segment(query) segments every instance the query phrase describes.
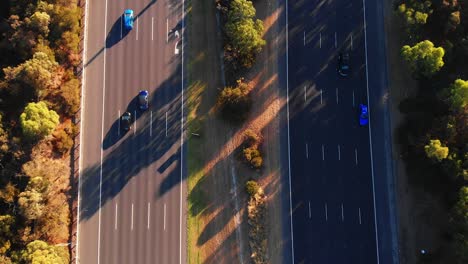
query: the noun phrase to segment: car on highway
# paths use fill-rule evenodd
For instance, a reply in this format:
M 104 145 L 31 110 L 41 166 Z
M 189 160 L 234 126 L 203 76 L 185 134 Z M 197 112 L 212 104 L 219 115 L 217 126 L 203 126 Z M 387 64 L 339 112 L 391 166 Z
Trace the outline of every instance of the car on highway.
M 147 90 L 141 90 L 138 95 L 138 99 L 139 109 L 144 111 L 148 109 L 148 96 L 149 94 Z
M 364 126 L 368 124 L 368 109 L 367 105 L 364 104 L 360 104 L 359 107 L 359 124 L 362 126 Z
M 350 60 L 349 53 L 342 53 L 340 52 L 338 56 L 338 65 L 337 69 L 339 74 L 342 76 L 348 76 L 350 71 Z
M 131 129 L 132 117 L 131 113 L 127 111 L 121 117 L 121 121 L 122 129 L 125 131 L 129 131 Z
M 131 30 L 133 29 L 134 19 L 134 13 L 132 9 L 127 9 L 124 11 L 123 18 L 124 22 L 124 26 L 126 30 Z

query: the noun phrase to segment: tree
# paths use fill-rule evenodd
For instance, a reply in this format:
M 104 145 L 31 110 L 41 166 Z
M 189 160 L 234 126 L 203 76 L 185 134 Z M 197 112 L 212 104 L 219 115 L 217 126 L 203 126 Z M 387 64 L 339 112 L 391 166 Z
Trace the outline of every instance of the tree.
M 64 83 L 61 87 L 61 91 L 60 94 L 63 99 L 62 103 L 64 108 L 64 112 L 68 114 L 70 116 L 72 116 L 76 114 L 80 107 L 80 97 L 81 99 L 80 90 L 80 81 L 74 77 L 73 78 Z M 63 104 L 63 101 L 67 102 L 65 103 L 67 104 Z
M 26 107 L 24 111 L 20 116 L 20 122 L 23 133 L 27 138 L 34 139 L 41 138 L 50 134 L 55 128 L 59 122 L 59 118 L 58 114 L 54 111 L 48 109 L 46 103 L 41 101 L 37 103 L 29 103 Z
M 23 192 L 19 195 L 18 203 L 20 207 L 20 210 L 24 217 L 29 220 L 35 220 L 42 216 L 44 212 L 44 203 L 43 194 L 35 189 L 30 189 L 32 190 L 27 190 Z
M 67 248 L 62 246 L 55 246 L 49 245 L 45 242 L 40 240 L 36 240 L 31 242 L 27 245 L 25 250 L 22 250 L 19 256 L 20 261 L 27 263 L 38 264 L 47 264 L 51 263 L 58 264 L 65 264 L 69 263 L 69 256 Z
M 226 26 L 226 34 L 230 40 L 230 44 L 234 52 L 238 54 L 238 58 L 244 67 L 251 67 L 255 57 L 255 55 L 259 53 L 266 42 L 262 37 L 264 28 L 261 19 L 254 20 L 256 11 L 251 1 L 245 0 L 233 0 L 230 4 Z
M 453 209 L 452 209 L 450 222 L 454 228 L 454 244 L 455 249 L 454 249 L 460 263 L 466 263 L 468 260 L 468 186 L 463 186 L 460 190 L 458 194 L 458 200 Z
M 5 154 L 7 154 L 9 151 L 9 139 L 8 132 L 4 129 L 3 124 L 3 113 L 0 112 L 0 161 L 4 158 Z
M 237 120 L 237 121 L 245 119 L 247 113 L 250 108 L 251 100 L 249 96 L 249 92 L 250 88 L 248 84 L 242 81 L 244 79 L 238 79 L 236 87 L 225 87 L 221 92 L 218 98 L 218 102 L 217 103 L 223 113 L 228 119 Z
M 49 33 L 49 29 L 50 17 L 46 12 L 36 12 L 28 18 L 25 19 L 25 22 L 28 27 L 29 28 L 33 31 L 40 34 L 45 38 L 47 37 Z
M 444 146 L 443 147 L 440 141 L 441 140 L 436 139 L 434 140 L 430 140 L 430 143 L 424 147 L 427 157 L 431 159 L 435 160 L 439 162 L 447 158 L 449 152 L 449 148 Z
M 431 1 L 408 0 L 404 0 L 398 7 L 397 11 L 400 16 L 403 20 L 406 28 L 411 37 L 416 37 L 420 30 L 422 25 L 425 25 L 429 16 L 433 12 L 432 5 Z
M 13 236 L 12 230 L 13 224 L 14 226 L 15 219 L 13 216 L 9 215 L 0 215 L 0 254 L 4 254 L 10 249 L 11 245 L 11 241 L 10 241 Z
M 445 53 L 444 49 L 441 47 L 434 47 L 433 43 L 429 40 L 425 40 L 416 44 L 416 45 L 411 47 L 408 45 L 403 46 L 401 53 L 403 58 L 408 64 L 410 69 L 415 75 L 420 76 L 429 77 L 441 69 L 444 64 L 443 57 Z
M 450 95 L 449 99 L 450 105 L 453 111 L 459 111 L 465 107 L 468 103 L 468 81 L 460 80 L 462 79 L 458 79 L 451 85 L 450 90 Z
M 33 58 L 13 68 L 11 67 L 4 68 L 3 70 L 5 74 L 5 79 L 7 82 L 16 81 L 23 83 L 30 86 L 35 90 L 38 97 L 40 98 L 44 98 L 48 89 L 54 89 L 59 85 L 56 74 L 58 69 L 58 64 L 47 54 L 43 52 L 37 52 L 33 54 Z
M 246 189 L 247 193 L 251 196 L 253 196 L 258 192 L 259 188 L 259 186 L 257 182 L 253 180 L 250 180 L 246 182 Z

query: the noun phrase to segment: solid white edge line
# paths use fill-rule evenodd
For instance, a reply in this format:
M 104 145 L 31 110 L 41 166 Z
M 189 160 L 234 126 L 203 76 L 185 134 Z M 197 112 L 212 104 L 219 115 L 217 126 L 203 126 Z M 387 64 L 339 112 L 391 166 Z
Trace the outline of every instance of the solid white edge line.
M 287 91 L 287 120 L 288 148 L 288 167 L 289 187 L 289 191 L 290 219 L 291 242 L 292 263 L 294 263 L 294 240 L 293 229 L 292 206 L 292 202 L 291 179 L 291 166 L 290 161 L 291 157 L 290 148 L 290 136 L 289 113 L 289 70 L 288 66 L 289 62 L 288 33 L 288 0 L 286 0 L 286 17 L 285 15 L 286 21 L 286 77 L 287 81 L 286 85 Z
M 184 15 L 185 11 L 185 0 L 182 0 L 183 5 L 182 6 L 182 20 L 181 39 L 182 43 L 181 44 L 181 57 L 182 63 L 181 68 L 181 100 L 182 98 L 181 107 L 181 149 L 180 153 L 181 157 L 180 188 L 180 194 L 179 215 L 179 264 L 182 264 L 182 202 L 183 194 L 182 196 L 183 170 L 183 145 L 184 141 L 183 137 L 184 123 L 184 39 L 185 19 Z
M 335 32 L 335 48 L 337 48 L 337 32 Z
M 154 17 L 152 17 L 151 32 L 151 39 L 153 42 L 154 38 Z
M 308 143 L 305 144 L 306 152 L 306 158 L 308 159 L 309 158 L 308 147 Z
M 78 182 L 77 213 L 77 224 L 76 249 L 75 264 L 79 264 L 79 244 L 80 230 L 80 226 L 81 194 L 80 190 L 81 188 L 82 164 L 82 158 L 83 143 L 82 145 L 83 139 L 83 121 L 84 115 L 83 113 L 85 97 L 85 75 L 86 71 L 85 68 L 85 64 L 87 59 L 86 46 L 87 42 L 88 8 L 88 1 L 85 1 L 85 17 L 83 43 L 83 55 L 82 68 L 81 91 L 80 114 L 80 142 L 79 151 L 78 174 Z
M 374 176 L 373 157 L 372 142 L 371 123 L 371 118 L 370 103 L 369 96 L 370 98 L 369 88 L 368 60 L 367 39 L 366 26 L 367 28 L 366 21 L 366 15 L 365 0 L 361 0 L 363 1 L 363 19 L 364 27 L 365 45 L 365 49 L 366 71 L 366 83 L 367 93 L 368 113 L 369 125 L 368 125 L 370 149 L 371 166 L 372 186 L 373 194 L 374 216 L 375 234 L 376 244 L 377 264 L 380 264 L 379 247 L 378 235 L 377 220 L 376 210 L 375 191 L 375 183 Z
M 103 149 L 101 146 L 100 151 L 100 172 L 99 195 L 98 219 L 98 251 L 97 256 L 98 260 L 97 263 L 100 264 L 100 255 L 101 233 L 101 217 L 102 195 L 102 175 L 103 171 L 102 167 L 103 161 Z M 106 88 L 105 90 L 106 79 L 105 75 L 106 67 L 106 47 L 104 46 L 103 57 L 103 84 L 102 89 L 103 93 L 102 100 L 102 112 L 101 119 L 102 117 L 101 128 L 101 143 L 104 139 L 104 134 L 105 104 L 105 96 Z M 106 0 L 105 3 L 105 12 L 104 35 L 104 44 L 105 46 L 106 41 L 107 23 L 107 6 L 108 1 Z
M 168 26 L 168 18 L 166 18 L 166 43 L 168 43 L 168 37 L 169 33 Z
M 306 40 L 305 31 L 303 32 L 304 38 L 303 36 L 304 40 L 304 47 L 306 44 Z
M 351 45 L 351 50 L 353 50 L 353 35 L 351 31 L 351 41 L 350 39 Z
M 361 225 L 362 224 L 361 213 L 360 207 L 358 208 L 359 218 L 359 224 Z
M 309 215 L 309 220 L 311 217 L 311 209 L 310 200 L 308 203 L 308 207 L 309 211 L 308 209 Z
M 324 146 L 322 143 L 322 160 L 326 160 L 324 158 Z

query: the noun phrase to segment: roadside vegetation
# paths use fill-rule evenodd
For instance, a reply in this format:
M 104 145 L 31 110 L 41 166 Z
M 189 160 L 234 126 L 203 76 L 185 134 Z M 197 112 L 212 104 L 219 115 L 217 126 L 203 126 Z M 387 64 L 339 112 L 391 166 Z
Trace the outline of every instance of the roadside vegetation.
M 71 164 L 70 153 L 77 132 L 72 120 L 80 106 L 80 82 L 77 76 L 78 67 L 81 62 L 80 57 L 81 11 L 76 0 L 11 0 L 0 3 L 0 49 L 2 53 L 0 60 L 0 148 L 0 263 L 70 263 L 70 223 L 71 211 L 70 206 Z
M 409 179 L 411 183 L 430 193 L 433 198 L 445 206 L 447 215 L 441 216 L 444 223 L 436 225 L 432 222 L 433 228 L 444 234 L 438 242 L 439 248 L 430 249 L 428 253 L 420 256 L 420 263 L 468 263 L 468 81 L 468 6 L 462 2 L 449 0 L 440 1 L 430 0 L 426 1 L 407 0 L 396 2 L 395 11 L 400 18 L 406 34 L 406 44 L 401 49 L 401 55 L 418 84 L 418 90 L 416 96 L 408 98 L 399 104 L 399 109 L 405 116 L 405 120 L 398 132 L 398 140 L 402 147 L 402 156 L 405 161 Z
M 222 15 L 222 23 L 224 30 L 224 62 L 227 86 L 222 89 L 218 97 L 218 108 L 223 118 L 239 126 L 248 118 L 251 107 L 255 103 L 255 98 L 251 98 L 250 93 L 254 87 L 250 87 L 249 80 L 245 80 L 244 75 L 247 70 L 253 66 L 257 55 L 261 52 L 266 43 L 263 37 L 264 26 L 261 20 L 255 18 L 256 12 L 252 2 L 248 0 L 222 0 L 217 3 Z M 254 180 L 246 181 L 246 186 L 249 196 L 247 207 L 247 215 L 249 227 L 249 235 L 250 260 L 255 264 L 267 263 L 266 218 L 266 207 L 265 196 L 260 186 Z M 241 156 L 247 165 L 254 170 L 260 170 L 263 165 L 263 159 L 261 151 L 262 135 L 257 132 L 247 129 L 244 133 L 244 139 Z

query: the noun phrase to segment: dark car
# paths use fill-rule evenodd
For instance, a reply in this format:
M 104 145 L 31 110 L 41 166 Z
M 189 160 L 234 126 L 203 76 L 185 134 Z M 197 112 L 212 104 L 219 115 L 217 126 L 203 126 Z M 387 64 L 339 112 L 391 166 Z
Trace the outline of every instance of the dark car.
M 368 124 L 368 109 L 367 105 L 361 104 L 359 106 L 359 124 L 362 126 L 364 126 Z
M 140 110 L 147 110 L 148 108 L 148 96 L 149 94 L 147 90 L 141 90 L 138 95 L 138 102 Z
M 339 53 L 338 58 L 338 73 L 342 76 L 348 76 L 350 72 L 350 58 L 348 53 Z
M 134 21 L 133 10 L 129 9 L 126 9 L 124 12 L 123 16 L 124 22 L 124 26 L 126 30 L 132 30 L 133 28 Z
M 131 113 L 129 112 L 125 112 L 121 117 L 121 121 L 122 129 L 125 131 L 129 131 L 131 129 L 132 117 Z

